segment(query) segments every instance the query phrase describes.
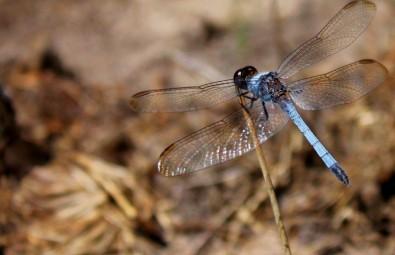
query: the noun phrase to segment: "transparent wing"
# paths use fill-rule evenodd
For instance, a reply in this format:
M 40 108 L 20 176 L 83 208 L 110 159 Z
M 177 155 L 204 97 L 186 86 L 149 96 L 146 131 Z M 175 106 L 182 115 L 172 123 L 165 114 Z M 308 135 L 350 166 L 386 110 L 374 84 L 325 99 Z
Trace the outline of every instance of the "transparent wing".
M 326 74 L 321 75 L 296 81 L 288 85 L 288 89 L 293 100 L 298 106 L 306 110 L 314 110 L 326 108 L 337 105 L 348 103 L 357 99 L 366 94 L 384 81 L 388 75 L 387 69 L 381 64 L 373 60 L 364 59 L 339 68 Z
M 131 96 L 130 105 L 135 111 L 144 112 L 178 112 L 191 111 L 210 107 L 217 104 L 231 99 L 238 96 L 232 79 L 210 83 L 199 86 L 184 87 L 163 89 L 143 91 Z
M 224 162 L 242 155 L 254 149 L 255 147 L 247 125 L 244 119 L 242 109 L 223 119 L 192 134 L 176 142 L 168 147 L 161 155 L 158 164 L 158 169 L 160 173 L 166 176 L 172 176 L 186 174 L 217 164 Z M 270 103 L 266 103 L 268 115 L 267 121 L 261 102 L 255 102 L 253 107 L 250 112 L 258 133 L 258 137 L 261 143 L 265 142 L 267 139 L 276 133 L 287 123 L 288 117 L 277 104 Z
M 341 9 L 318 34 L 300 46 L 289 55 L 283 62 L 278 69 L 279 76 L 285 79 L 290 77 L 306 67 L 318 62 L 331 55 L 334 54 L 347 47 L 356 40 L 359 36 L 367 27 L 375 14 L 376 8 L 375 4 L 366 0 L 359 0 L 351 2 Z

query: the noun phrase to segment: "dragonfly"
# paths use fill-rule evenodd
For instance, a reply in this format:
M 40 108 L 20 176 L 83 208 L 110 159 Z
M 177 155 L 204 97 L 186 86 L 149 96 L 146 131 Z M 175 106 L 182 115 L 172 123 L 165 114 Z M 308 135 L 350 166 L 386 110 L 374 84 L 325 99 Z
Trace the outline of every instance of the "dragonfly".
M 182 112 L 206 109 L 236 98 L 244 98 L 257 132 L 259 143 L 263 143 L 283 128 L 290 118 L 304 136 L 328 169 L 345 185 L 349 185 L 349 179 L 345 171 L 333 156 L 320 141 L 305 122 L 297 110 L 296 106 L 305 110 L 318 110 L 348 103 L 360 98 L 385 81 L 389 71 L 380 63 L 371 59 L 363 59 L 344 66 L 324 74 L 293 81 L 290 78 L 304 69 L 315 64 L 349 46 L 364 32 L 375 15 L 376 6 L 373 2 L 366 0 L 356 0 L 348 3 L 330 20 L 320 32 L 290 53 L 275 71 L 259 72 L 252 65 L 241 68 L 234 73 L 233 78 L 204 84 L 197 86 L 180 87 L 141 91 L 130 98 L 129 105 L 137 112 Z M 255 149 L 255 144 L 250 130 L 244 118 L 243 111 L 239 109 L 221 120 L 199 130 L 173 143 L 163 151 L 157 164 L 159 172 L 166 176 L 175 176 L 187 174 L 236 158 Z

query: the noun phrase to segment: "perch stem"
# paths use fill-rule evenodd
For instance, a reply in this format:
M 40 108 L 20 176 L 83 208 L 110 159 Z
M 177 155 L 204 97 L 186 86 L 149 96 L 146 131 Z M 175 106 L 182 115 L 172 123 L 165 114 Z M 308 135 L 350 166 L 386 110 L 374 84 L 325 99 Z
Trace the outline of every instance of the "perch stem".
M 260 167 L 263 174 L 266 189 L 268 193 L 270 199 L 271 205 L 275 220 L 277 226 L 284 250 L 284 254 L 288 255 L 292 254 L 287 235 L 284 223 L 282 219 L 278 203 L 273 186 L 273 184 L 268 170 L 267 163 L 265 158 L 257 136 L 257 132 L 256 131 L 255 126 L 248 110 L 245 106 L 243 97 L 240 97 L 241 104 L 243 111 L 244 117 L 247 122 L 247 124 L 252 135 L 253 141 L 256 148 L 256 151 L 259 162 Z

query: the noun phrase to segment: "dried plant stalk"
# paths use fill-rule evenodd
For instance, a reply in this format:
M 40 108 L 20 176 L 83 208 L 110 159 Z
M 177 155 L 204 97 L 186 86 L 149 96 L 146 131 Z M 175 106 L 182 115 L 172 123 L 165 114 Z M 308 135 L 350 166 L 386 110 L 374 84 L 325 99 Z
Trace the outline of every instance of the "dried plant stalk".
M 256 151 L 262 173 L 264 178 L 265 184 L 266 189 L 268 193 L 270 199 L 271 205 L 280 236 L 283 246 L 285 255 L 290 255 L 292 254 L 284 224 L 281 215 L 278 203 L 273 186 L 270 175 L 268 170 L 267 163 L 260 145 L 257 135 L 256 129 L 249 112 L 245 106 L 244 101 L 242 97 L 240 97 L 242 107 L 244 116 L 252 136 L 253 141 L 256 148 Z
M 136 240 L 142 240 L 136 233 L 139 222 L 147 221 L 153 213 L 153 200 L 137 180 L 132 171 L 99 159 L 90 155 L 76 152 L 77 153 L 64 154 L 46 166 L 34 168 L 24 179 L 17 191 L 13 194 L 12 205 L 18 217 L 22 220 L 15 231 L 5 236 L 7 243 L 6 254 L 42 254 L 46 255 L 59 254 L 99 254 L 136 252 L 142 250 L 152 250 L 149 254 L 156 254 L 155 248 Z M 0 235 L 0 244 L 4 241 Z

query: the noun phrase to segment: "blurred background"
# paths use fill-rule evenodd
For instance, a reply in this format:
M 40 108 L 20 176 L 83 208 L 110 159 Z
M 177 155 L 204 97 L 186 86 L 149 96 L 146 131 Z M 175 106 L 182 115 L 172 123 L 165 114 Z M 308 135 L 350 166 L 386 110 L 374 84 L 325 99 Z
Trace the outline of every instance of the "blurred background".
M 0 147 L 1 151 L 0 188 L 0 254 L 282 254 L 281 245 L 255 154 L 250 154 L 190 176 L 167 178 L 157 174 L 156 162 L 163 149 L 176 140 L 223 117 L 238 105 L 232 104 L 204 111 L 187 113 L 139 114 L 132 112 L 128 105 L 129 97 L 140 90 L 199 84 L 233 76 L 235 70 L 246 65 L 254 65 L 260 70 L 274 70 L 288 53 L 321 29 L 332 16 L 346 4 L 346 0 L 321 1 L 301 0 L 240 0 L 194 1 L 124 0 L 102 1 L 0 0 L 0 45 L 1 119 Z M 349 173 L 352 185 L 346 188 L 332 176 L 292 123 L 263 145 L 293 251 L 297 254 L 395 254 L 395 85 L 392 77 L 374 91 L 355 103 L 326 110 L 301 113 L 308 124 Z M 395 51 L 395 0 L 376 1 L 378 9 L 376 16 L 366 32 L 349 48 L 306 71 L 305 75 L 319 74 L 362 58 L 373 58 L 384 64 L 392 75 L 394 71 Z

